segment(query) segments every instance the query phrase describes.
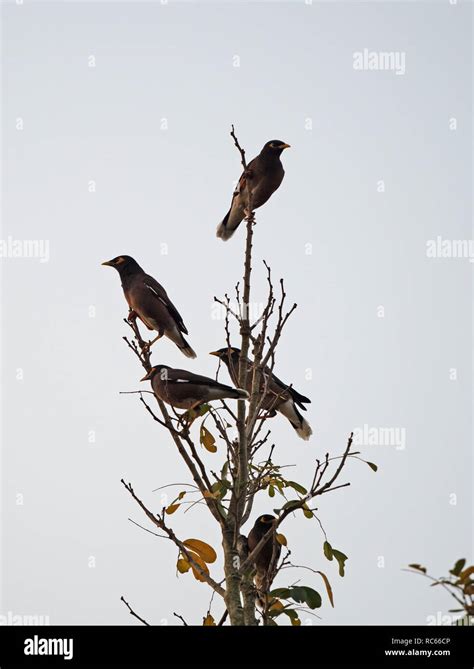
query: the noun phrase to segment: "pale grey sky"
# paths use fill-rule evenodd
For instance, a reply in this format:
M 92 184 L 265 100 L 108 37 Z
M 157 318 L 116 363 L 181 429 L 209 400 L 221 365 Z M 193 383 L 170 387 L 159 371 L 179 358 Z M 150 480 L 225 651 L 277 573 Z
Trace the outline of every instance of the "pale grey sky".
M 171 2 L 11 2 L 3 5 L 3 239 L 49 241 L 49 262 L 28 258 L 2 258 L 2 581 L 0 612 L 48 615 L 53 624 L 135 624 L 119 600 L 122 593 L 149 622 L 174 624 L 173 610 L 199 624 L 208 609 L 209 590 L 188 574 L 175 579 L 175 547 L 136 528 L 126 518 L 147 522 L 119 483 L 123 475 L 154 510 L 162 507 L 156 487 L 189 478 L 169 439 L 143 411 L 136 397 L 119 395 L 119 391 L 138 389 L 141 370 L 124 343 L 126 306 L 116 273 L 99 262 L 127 252 L 163 284 L 182 313 L 199 358 L 188 362 L 169 341 L 158 343 L 153 360 L 213 375 L 216 360 L 206 354 L 224 344 L 223 322 L 212 318 L 212 296 L 231 290 L 241 275 L 242 231 L 226 244 L 215 238 L 215 228 L 227 210 L 240 161 L 227 133 L 232 122 L 250 158 L 270 139 L 277 137 L 293 146 L 282 156 L 287 175 L 280 189 L 256 217 L 254 301 L 260 302 L 266 287 L 260 259 L 270 261 L 276 277 L 285 276 L 289 300 L 299 303 L 279 349 L 276 373 L 313 400 L 307 416 L 316 434 L 304 444 L 281 417 L 271 422 L 280 463 L 294 464 L 292 478 L 305 483 L 317 456 L 341 453 L 350 430 L 365 426 L 405 431 L 405 449 L 388 444 L 363 446 L 363 455 L 380 466 L 376 475 L 363 463 L 351 462 L 344 477 L 352 485 L 319 501 L 320 516 L 332 544 L 349 556 L 344 580 L 322 554 L 323 537 L 317 525 L 299 517 L 284 526 L 294 562 L 326 571 L 334 590 L 336 608 L 324 605 L 313 624 L 421 624 L 452 605 L 443 592 L 400 570 L 411 561 L 425 563 L 437 574 L 445 573 L 457 557 L 472 557 L 472 264 L 467 258 L 428 258 L 427 241 L 471 239 L 471 5 L 466 3 Z M 218 547 L 218 530 L 199 506 L 173 517 L 174 528 L 181 537 L 196 536 Z M 364 51 L 404 53 L 404 71 L 353 69 L 354 53 Z M 277 586 L 300 578 L 323 593 L 318 576 L 298 571 L 279 578 Z M 262 494 L 254 515 L 277 506 Z M 222 464 L 222 451 L 205 459 L 213 469 Z

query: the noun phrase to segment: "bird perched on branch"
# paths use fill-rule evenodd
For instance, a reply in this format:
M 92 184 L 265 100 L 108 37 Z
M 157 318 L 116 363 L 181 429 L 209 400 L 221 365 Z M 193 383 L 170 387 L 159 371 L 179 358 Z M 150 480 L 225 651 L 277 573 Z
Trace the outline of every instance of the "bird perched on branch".
M 270 588 L 277 571 L 277 566 L 281 551 L 281 547 L 276 538 L 274 530 L 269 536 L 255 559 L 254 564 L 256 572 L 254 579 L 257 591 L 258 602 L 261 608 L 265 608 L 265 602 L 266 594 Z M 248 550 L 250 554 L 274 525 L 277 519 L 271 515 L 266 514 L 259 517 L 256 521 L 248 536 Z
M 265 367 L 261 374 L 260 390 L 261 394 L 266 390 L 261 409 L 268 412 L 269 417 L 275 416 L 277 411 L 285 416 L 302 439 L 308 440 L 312 433 L 310 425 L 303 417 L 297 407 L 306 412 L 305 404 L 312 401 L 299 393 L 293 388 L 274 375 L 269 368 Z M 238 386 L 238 380 L 240 349 L 232 347 L 228 347 L 209 353 L 218 357 L 227 367 L 234 385 Z M 253 377 L 252 368 L 253 364 L 247 357 L 247 378 L 246 389 L 251 394 Z
M 152 277 L 145 272 L 131 256 L 122 255 L 101 264 L 113 267 L 117 270 L 120 276 L 125 297 L 129 305 L 130 310 L 129 319 L 139 317 L 149 330 L 154 330 L 158 332 L 158 336 L 147 345 L 150 346 L 164 335 L 177 345 L 186 357 L 195 358 L 196 354 L 184 337 L 188 332 L 179 313 L 169 298 L 164 288 Z
M 157 398 L 176 408 L 189 410 L 197 407 L 202 404 L 215 400 L 224 399 L 248 399 L 247 391 L 222 384 L 208 377 L 195 374 L 186 370 L 172 368 L 165 365 L 157 365 L 152 368 L 140 381 L 150 380 L 154 392 Z
M 240 178 L 233 195 L 229 211 L 217 228 L 217 236 L 224 241 L 228 240 L 248 213 L 249 193 L 250 188 L 251 210 L 256 209 L 263 205 L 279 187 L 284 177 L 284 171 L 280 156 L 283 150 L 291 146 L 279 140 L 271 140 L 265 144 L 259 155 L 250 162 Z

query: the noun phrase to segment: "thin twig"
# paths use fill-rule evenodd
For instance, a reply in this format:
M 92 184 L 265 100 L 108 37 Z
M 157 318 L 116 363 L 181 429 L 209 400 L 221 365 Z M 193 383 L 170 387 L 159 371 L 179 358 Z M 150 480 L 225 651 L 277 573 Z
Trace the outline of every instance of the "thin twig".
M 146 626 L 150 626 L 150 624 L 136 613 L 131 607 L 127 601 L 125 600 L 123 596 L 121 596 L 121 600 L 127 607 L 131 615 L 136 618 Z

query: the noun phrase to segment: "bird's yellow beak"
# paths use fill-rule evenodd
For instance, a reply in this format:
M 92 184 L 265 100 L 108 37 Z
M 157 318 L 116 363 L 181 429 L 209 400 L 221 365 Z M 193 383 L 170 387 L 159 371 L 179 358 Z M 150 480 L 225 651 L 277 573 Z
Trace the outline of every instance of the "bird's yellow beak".
M 211 352 L 208 354 L 218 357 L 220 357 L 220 353 L 217 351 L 213 351 L 215 352 Z
M 280 147 L 282 150 L 287 148 L 291 148 L 291 145 L 287 144 L 288 143 L 284 143 L 280 145 Z
M 102 266 L 113 266 L 113 265 L 112 261 L 106 261 L 101 263 Z
M 152 375 L 153 369 L 149 371 L 140 381 L 141 382 L 151 379 Z

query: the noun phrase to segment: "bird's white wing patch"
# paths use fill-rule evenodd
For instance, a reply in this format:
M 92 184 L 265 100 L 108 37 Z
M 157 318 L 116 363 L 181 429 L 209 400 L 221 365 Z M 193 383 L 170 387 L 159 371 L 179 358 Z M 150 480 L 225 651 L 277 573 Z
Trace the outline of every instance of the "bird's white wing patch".
M 158 293 L 157 292 L 153 287 L 148 284 L 145 283 L 145 284 L 149 289 L 150 290 L 158 297 L 159 297 Z
M 163 305 L 168 306 L 166 300 L 161 296 L 159 294 L 153 287 L 148 284 L 145 283 L 145 284 L 154 295 L 161 301 Z

